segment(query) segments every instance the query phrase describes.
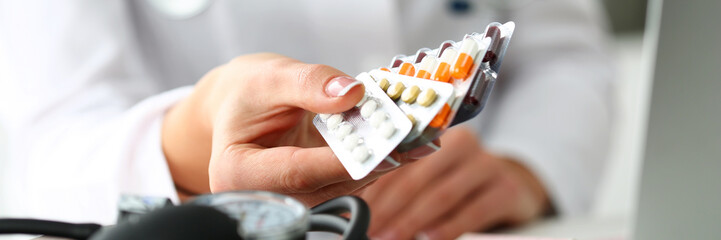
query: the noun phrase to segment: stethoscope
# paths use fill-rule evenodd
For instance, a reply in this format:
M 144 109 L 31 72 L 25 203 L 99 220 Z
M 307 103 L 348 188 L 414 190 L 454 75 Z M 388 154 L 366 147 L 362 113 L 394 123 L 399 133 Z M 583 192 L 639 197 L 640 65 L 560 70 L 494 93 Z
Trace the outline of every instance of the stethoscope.
M 149 197 L 126 197 L 120 201 L 120 216 L 116 225 L 103 227 L 97 224 L 79 224 L 30 219 L 0 219 L 0 234 L 37 234 L 74 239 L 107 240 L 142 239 L 177 239 L 181 240 L 202 239 L 234 240 L 241 239 L 306 239 L 308 232 L 327 232 L 339 234 L 345 239 L 362 240 L 368 239 L 366 234 L 370 219 L 370 212 L 366 203 L 359 198 L 352 196 L 342 196 L 320 204 L 310 209 L 294 198 L 276 193 L 260 191 L 235 191 L 200 196 L 183 205 L 175 206 L 168 200 Z

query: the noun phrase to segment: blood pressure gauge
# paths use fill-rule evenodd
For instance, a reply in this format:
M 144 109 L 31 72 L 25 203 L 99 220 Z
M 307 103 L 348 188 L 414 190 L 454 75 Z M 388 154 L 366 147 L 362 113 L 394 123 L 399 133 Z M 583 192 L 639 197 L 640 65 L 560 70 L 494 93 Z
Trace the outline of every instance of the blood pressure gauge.
M 290 197 L 270 192 L 254 191 L 239 191 L 235 192 L 228 192 L 217 194 L 199 196 L 189 204 L 198 205 L 211 206 L 225 213 L 232 218 L 238 220 L 237 232 L 242 239 L 305 239 L 305 235 L 310 227 L 310 211 L 300 202 Z
M 354 196 L 343 196 L 332 199 L 318 205 L 311 209 L 306 208 L 302 203 L 290 197 L 270 192 L 254 191 L 239 191 L 200 196 L 188 203 L 174 207 L 169 200 L 161 200 L 150 197 L 126 197 L 121 204 L 121 213 L 117 224 L 103 227 L 97 224 L 78 224 L 32 219 L 0 219 L 0 234 L 38 234 L 73 239 L 106 240 L 147 239 L 173 239 L 184 240 L 207 239 L 229 240 L 246 239 L 262 239 L 301 240 L 306 238 L 306 233 L 310 231 L 340 234 L 345 240 L 367 240 L 367 231 L 370 218 L 369 208 L 363 200 Z M 350 218 L 342 217 L 349 213 Z

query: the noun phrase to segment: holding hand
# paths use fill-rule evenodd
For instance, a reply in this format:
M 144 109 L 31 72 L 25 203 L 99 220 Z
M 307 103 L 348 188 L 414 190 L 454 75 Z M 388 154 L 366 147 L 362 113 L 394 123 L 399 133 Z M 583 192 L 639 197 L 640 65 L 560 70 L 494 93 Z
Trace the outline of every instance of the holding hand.
M 520 224 L 540 216 L 548 207 L 548 200 L 544 188 L 531 172 L 515 161 L 500 158 L 484 151 L 473 132 L 462 127 L 456 127 L 447 131 L 441 138 L 443 143 L 441 150 L 424 159 L 385 176 L 364 190 L 362 196 L 369 204 L 373 213 L 369 235 L 383 239 L 411 239 L 415 236 L 421 234 L 431 239 L 453 239 L 465 232 L 485 230 L 500 224 Z
M 167 113 L 163 128 L 163 148 L 177 188 L 190 194 L 235 190 L 265 190 L 290 195 L 311 206 L 334 197 L 350 193 L 359 189 L 379 177 L 381 173 L 373 173 L 364 179 L 353 181 L 312 124 L 314 113 L 337 113 L 350 109 L 363 97 L 364 89 L 360 82 L 333 68 L 322 65 L 307 64 L 275 54 L 256 54 L 239 57 L 227 64 L 214 69 L 201 79 L 191 96 Z M 394 159 L 402 162 L 401 156 L 394 154 Z

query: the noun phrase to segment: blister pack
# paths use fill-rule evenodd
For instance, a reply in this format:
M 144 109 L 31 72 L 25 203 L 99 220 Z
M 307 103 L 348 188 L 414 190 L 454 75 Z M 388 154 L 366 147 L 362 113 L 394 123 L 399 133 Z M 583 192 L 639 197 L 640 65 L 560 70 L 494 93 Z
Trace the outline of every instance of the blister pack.
M 313 120 L 314 124 L 353 179 L 360 179 L 364 177 L 383 161 L 408 134 L 413 124 L 404 113 L 368 73 L 362 73 L 355 78 L 363 82 L 366 92 L 362 100 L 352 109 L 343 113 L 331 114 L 319 114 Z
M 346 169 L 354 179 L 361 179 L 369 173 L 393 151 L 405 152 L 424 145 L 439 137 L 446 128 L 467 121 L 480 113 L 489 97 L 496 79 L 501 63 L 515 27 L 513 21 L 504 24 L 496 23 L 489 24 L 484 32 L 468 34 L 460 41 L 445 41 L 436 49 L 424 48 L 409 56 L 401 55 L 394 57 L 389 65 L 358 75 L 357 79 L 363 82 L 366 88 L 366 95 L 354 108 L 342 113 L 332 114 L 320 114 L 314 118 L 314 124 Z
M 445 109 L 447 113 L 450 109 L 450 104 L 455 95 L 455 90 L 452 84 L 436 81 L 423 80 L 413 77 L 404 75 L 400 75 L 389 72 L 376 69 L 369 72 L 370 76 L 378 80 L 379 86 L 386 91 L 387 94 L 406 115 L 413 125 L 411 131 L 400 144 L 410 142 L 420 136 L 433 120 L 438 113 Z M 434 122 L 435 127 L 440 127 L 439 122 Z

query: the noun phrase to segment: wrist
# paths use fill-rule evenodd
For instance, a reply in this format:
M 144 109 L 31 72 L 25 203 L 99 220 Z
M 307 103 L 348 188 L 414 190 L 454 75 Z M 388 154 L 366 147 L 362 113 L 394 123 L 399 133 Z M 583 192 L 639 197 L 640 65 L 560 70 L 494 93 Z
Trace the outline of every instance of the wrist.
M 208 180 L 208 166 L 210 158 L 212 132 L 207 128 L 202 115 L 196 113 L 198 109 L 193 97 L 195 91 L 191 96 L 181 101 L 167 112 L 163 121 L 162 132 L 162 147 L 174 182 L 176 186 L 176 190 L 182 189 L 185 194 L 196 194 L 205 193 L 210 191 Z

